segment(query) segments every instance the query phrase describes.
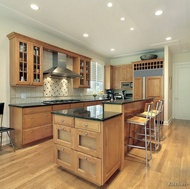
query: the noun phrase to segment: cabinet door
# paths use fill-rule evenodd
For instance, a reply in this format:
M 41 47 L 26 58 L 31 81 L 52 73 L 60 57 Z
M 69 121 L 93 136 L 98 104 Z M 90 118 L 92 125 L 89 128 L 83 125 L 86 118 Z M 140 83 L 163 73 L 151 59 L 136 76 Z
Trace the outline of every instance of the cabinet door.
M 101 160 L 97 158 L 91 156 L 78 152 L 75 151 L 74 154 L 75 160 L 74 158 L 75 166 L 75 173 L 84 178 L 99 185 L 102 185 L 101 179 L 102 175 L 101 164 Z
M 55 150 L 55 161 L 58 165 L 62 166 L 62 167 L 72 171 L 74 171 L 74 151 L 72 149 L 64 147 L 65 146 L 57 145 L 56 145 L 54 146 Z
M 30 56 L 29 51 L 30 53 L 30 43 L 27 41 L 19 39 L 17 39 L 16 42 L 16 47 L 12 47 L 15 48 L 15 52 L 17 53 L 16 58 L 16 65 L 18 65 L 17 69 L 13 71 L 15 72 L 16 70 L 16 84 L 23 85 L 30 85 L 31 79 L 31 69 L 30 64 L 31 64 L 29 56 Z M 10 78 L 13 79 L 15 78 Z M 11 67 L 10 69 L 12 69 Z
M 87 131 L 85 130 L 75 129 L 74 137 L 75 135 L 74 142 L 74 148 L 79 151 L 98 157 L 101 157 L 102 143 L 102 139 L 101 134 L 94 132 Z
M 71 148 L 73 148 L 74 144 L 74 136 L 73 132 L 74 134 L 73 128 L 59 125 L 54 124 L 54 128 L 53 126 L 54 132 L 54 141 L 57 145 L 58 144 Z
M 113 88 L 116 89 L 120 89 L 121 88 L 120 85 L 120 67 L 114 67 L 113 70 Z
M 112 79 L 113 73 L 113 66 L 105 66 L 104 69 L 105 83 L 105 89 L 112 89 L 113 87 L 113 77 Z
M 43 75 L 42 71 L 43 69 L 42 67 L 43 63 L 42 65 L 43 50 L 42 46 L 40 46 L 36 44 L 32 44 L 32 68 L 31 72 L 32 72 L 31 76 L 32 76 L 31 80 L 31 84 L 34 85 L 43 85 Z
M 126 65 L 120 66 L 120 81 L 132 82 L 133 77 L 132 76 L 132 65 L 130 64 L 131 65 Z
M 163 89 L 162 80 L 162 76 L 149 76 L 151 77 L 146 77 L 146 98 L 155 97 L 155 101 L 156 100 L 162 99 L 162 87 Z
M 143 78 L 141 77 L 137 77 L 139 78 L 134 78 L 134 82 L 133 86 L 134 92 L 133 91 L 134 100 L 142 99 L 143 97 Z

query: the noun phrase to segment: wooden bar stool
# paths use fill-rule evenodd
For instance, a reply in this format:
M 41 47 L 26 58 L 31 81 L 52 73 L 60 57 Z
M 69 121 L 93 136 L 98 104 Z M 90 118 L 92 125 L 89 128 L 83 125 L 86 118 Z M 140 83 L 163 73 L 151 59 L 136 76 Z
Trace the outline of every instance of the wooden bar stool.
M 133 116 L 133 117 L 128 119 L 127 121 L 129 128 L 128 144 L 126 145 L 130 148 L 136 148 L 145 150 L 146 167 L 147 165 L 148 167 L 148 160 L 152 159 L 152 151 L 151 134 L 151 121 L 152 117 L 153 103 L 150 103 L 148 106 L 146 117 L 137 116 Z M 138 134 L 135 136 L 140 136 L 140 139 L 139 137 L 135 138 L 134 136 L 130 136 L 130 129 L 132 125 L 139 126 L 139 128 L 136 132 L 135 134 Z M 130 144 L 130 138 L 132 138 L 135 140 L 140 141 L 144 143 L 144 146 L 139 145 L 138 142 L 135 144 Z M 148 147 L 150 147 L 150 158 L 148 158 Z M 142 131 L 143 128 L 143 133 Z

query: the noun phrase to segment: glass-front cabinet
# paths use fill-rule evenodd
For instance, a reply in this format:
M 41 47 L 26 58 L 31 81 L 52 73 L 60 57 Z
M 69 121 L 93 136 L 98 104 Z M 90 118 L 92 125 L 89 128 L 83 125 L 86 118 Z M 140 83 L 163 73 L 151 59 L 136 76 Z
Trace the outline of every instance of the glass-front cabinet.
M 76 88 L 90 88 L 90 67 L 91 59 L 90 59 L 83 57 L 76 57 L 78 58 L 74 58 L 73 70 L 77 73 L 81 75 L 81 78 L 75 78 L 73 84 L 75 89 Z
M 8 37 L 10 41 L 10 85 L 13 86 L 39 86 L 43 85 L 42 60 L 43 54 L 43 49 L 41 45 L 35 44 L 28 40 L 21 37 L 15 33 L 11 33 Z

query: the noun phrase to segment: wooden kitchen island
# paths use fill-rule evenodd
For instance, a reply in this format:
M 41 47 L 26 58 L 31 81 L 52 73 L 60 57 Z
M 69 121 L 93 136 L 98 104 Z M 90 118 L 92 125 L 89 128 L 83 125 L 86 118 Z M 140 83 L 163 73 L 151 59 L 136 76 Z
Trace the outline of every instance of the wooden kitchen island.
M 121 168 L 122 157 L 121 156 L 122 142 L 121 138 L 122 132 L 122 119 L 121 112 L 104 111 L 104 107 L 100 105 L 99 105 L 64 110 L 62 110 L 52 112 L 53 116 L 53 128 L 54 148 L 55 162 L 62 167 L 83 178 L 98 185 L 103 185 L 113 174 L 117 170 Z

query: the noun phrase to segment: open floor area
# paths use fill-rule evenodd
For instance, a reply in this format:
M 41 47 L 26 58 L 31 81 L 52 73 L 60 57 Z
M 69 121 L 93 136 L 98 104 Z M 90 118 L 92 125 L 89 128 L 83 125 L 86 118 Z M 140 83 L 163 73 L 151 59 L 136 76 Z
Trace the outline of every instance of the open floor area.
M 54 163 L 53 150 L 53 140 L 49 140 L 33 146 L 21 149 L 17 149 L 14 153 L 11 147 L 6 146 L 0 149 L 0 188 L 3 189 L 75 189 L 138 189 L 166 189 L 172 188 L 185 189 L 190 188 L 190 139 L 189 135 L 190 131 L 190 121 L 182 120 L 175 120 L 168 126 L 163 126 L 163 133 L 160 150 L 153 152 L 153 159 L 149 161 L 149 168 L 145 167 L 144 151 L 136 149 L 133 149 L 125 158 L 125 166 L 122 171 L 118 171 L 101 187 L 95 185 L 66 171 L 59 167 Z

